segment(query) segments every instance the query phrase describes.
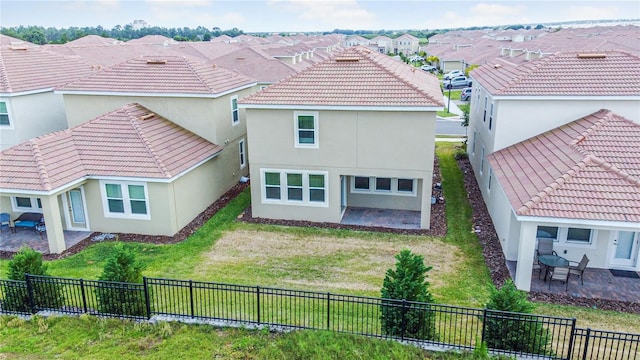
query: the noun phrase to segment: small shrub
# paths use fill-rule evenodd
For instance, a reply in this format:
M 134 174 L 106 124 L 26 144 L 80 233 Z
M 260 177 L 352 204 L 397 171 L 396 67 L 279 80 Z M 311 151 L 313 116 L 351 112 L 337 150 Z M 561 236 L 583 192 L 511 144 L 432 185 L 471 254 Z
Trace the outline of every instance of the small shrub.
M 391 269 L 387 270 L 381 291 L 382 298 L 419 302 L 432 303 L 434 299 L 428 290 L 429 284 L 426 280 L 427 274 L 432 268 L 424 265 L 423 257 L 405 249 L 396 256 L 396 270 Z M 409 304 L 403 308 L 396 302 L 385 301 L 382 307 L 382 320 L 383 330 L 386 335 L 400 336 L 404 333 L 405 338 L 427 339 L 436 340 L 435 325 L 435 314 L 428 308 L 416 308 L 415 305 Z
M 27 246 L 23 246 L 13 257 L 8 265 L 7 278 L 13 280 L 22 281 L 26 281 L 26 274 L 35 275 L 48 276 L 47 267 L 42 260 L 42 254 Z M 55 283 L 46 281 L 46 279 L 42 282 L 32 282 L 33 305 L 37 308 L 44 308 L 53 309 L 60 308 L 64 303 L 64 298 L 61 286 Z M 26 284 L 5 283 L 5 298 L 2 304 L 3 309 L 10 311 L 21 312 L 31 312 L 30 298 Z
M 548 346 L 551 338 L 548 330 L 539 322 L 522 315 L 508 314 L 502 313 L 498 314 L 488 313 L 485 325 L 485 340 L 489 348 L 507 350 L 528 353 L 549 355 Z M 527 299 L 526 293 L 517 289 L 511 280 L 507 280 L 499 290 L 493 288 L 486 309 L 526 314 L 532 313 L 534 307 Z
M 134 253 L 124 247 L 123 243 L 117 243 L 114 247 L 114 252 L 111 257 L 107 260 L 102 273 L 98 279 L 110 283 L 101 283 L 96 290 L 99 312 L 107 314 L 117 314 L 131 316 L 142 316 L 146 315 L 146 305 L 144 291 L 131 284 L 135 284 L 142 283 L 142 271 L 145 267 L 136 261 Z M 126 284 L 116 284 L 118 283 L 128 283 Z

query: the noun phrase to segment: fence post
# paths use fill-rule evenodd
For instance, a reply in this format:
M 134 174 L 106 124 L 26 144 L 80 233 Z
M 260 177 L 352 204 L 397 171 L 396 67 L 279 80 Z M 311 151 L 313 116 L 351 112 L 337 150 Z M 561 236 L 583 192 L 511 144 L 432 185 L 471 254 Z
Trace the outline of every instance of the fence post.
M 260 286 L 256 286 L 257 305 L 257 323 L 260 324 L 261 322 L 261 313 L 260 294 Z
M 151 309 L 150 298 L 149 294 L 147 278 L 143 276 L 143 285 L 145 298 L 145 302 L 147 314 L 147 319 L 151 319 Z
M 571 359 L 572 357 L 573 349 L 575 345 L 575 334 L 576 322 L 576 318 L 573 318 L 572 321 L 571 328 L 571 332 L 570 336 L 569 343 L 567 358 Z
M 82 298 L 83 306 L 83 312 L 86 313 L 87 313 L 87 304 L 85 290 L 83 279 L 81 277 L 80 281 L 80 285 Z
M 589 342 L 591 329 L 589 328 L 587 328 L 587 332 L 585 338 L 584 344 L 583 347 L 584 347 L 583 352 L 582 359 L 585 360 L 587 359 Z
M 402 315 L 401 324 L 401 340 L 404 341 L 405 328 L 406 324 L 405 325 L 406 311 L 406 301 L 404 298 L 402 301 L 401 317 Z
M 192 280 L 189 280 L 189 285 L 190 303 L 190 309 L 191 317 L 194 318 L 194 306 L 193 291 Z
M 486 323 L 487 311 L 486 306 L 483 310 L 482 321 L 482 325 L 481 340 L 481 344 L 485 342 L 485 335 Z M 480 344 L 476 344 L 477 347 Z
M 35 303 L 32 285 L 31 282 L 31 275 L 29 274 L 25 274 L 25 281 L 29 299 L 29 308 L 31 313 L 34 314 L 35 312 Z
M 327 330 L 330 330 L 330 300 L 331 302 L 330 294 L 331 296 L 330 292 L 327 292 L 327 323 L 326 321 L 327 326 Z

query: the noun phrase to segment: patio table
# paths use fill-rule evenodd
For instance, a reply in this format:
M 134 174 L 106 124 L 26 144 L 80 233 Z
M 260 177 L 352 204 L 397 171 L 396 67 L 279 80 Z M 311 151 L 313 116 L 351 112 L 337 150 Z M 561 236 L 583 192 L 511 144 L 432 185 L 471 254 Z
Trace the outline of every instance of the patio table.
M 540 255 L 538 258 L 539 263 L 546 266 L 544 281 L 546 282 L 548 272 L 550 267 L 552 269 L 556 267 L 569 267 L 569 261 L 561 256 L 550 254 L 552 255 Z

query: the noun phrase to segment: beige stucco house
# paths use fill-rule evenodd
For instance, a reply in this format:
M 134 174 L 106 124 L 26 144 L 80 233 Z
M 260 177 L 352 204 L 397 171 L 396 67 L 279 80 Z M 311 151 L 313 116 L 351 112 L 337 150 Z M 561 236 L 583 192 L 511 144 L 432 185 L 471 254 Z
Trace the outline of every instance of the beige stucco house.
M 621 51 L 596 52 L 561 52 L 516 67 L 500 61 L 482 66 L 471 73 L 474 79 L 469 126 L 468 155 L 507 260 L 517 262 L 515 282 L 519 289 L 530 290 L 531 270 L 538 237 L 553 237 L 554 250 L 568 260 L 579 261 L 585 253 L 590 259 L 589 267 L 639 270 L 640 212 L 640 190 L 638 142 L 638 125 L 640 121 L 640 57 Z M 623 215 L 613 215 L 621 210 Z
M 52 133 L 28 141 L 0 152 L 0 211 L 11 214 L 12 219 L 25 212 L 41 213 L 46 225 L 46 236 L 51 254 L 66 250 L 65 231 L 114 232 L 173 236 L 225 192 L 224 184 L 215 175 L 223 148 L 181 127 L 138 104 L 129 104 L 70 129 Z
M 16 145 L 26 140 L 51 132 L 67 128 L 63 100 L 61 95 L 54 93 L 54 88 L 58 86 L 95 72 L 96 68 L 76 58 L 66 57 L 46 50 L 34 44 L 14 41 L 8 42 L 3 40 L 0 50 L 0 109 L 0 150 Z
M 419 40 L 418 38 L 410 34 L 403 34 L 394 39 L 393 38 L 394 53 L 399 54 L 397 53 L 402 53 L 408 56 L 412 54 L 416 54 L 420 51 Z
M 436 111 L 443 108 L 442 95 L 437 78 L 377 52 L 364 47 L 353 47 L 244 99 L 240 99 L 240 107 L 246 110 L 251 169 L 252 216 L 262 218 L 302 220 L 339 223 L 347 207 L 361 207 L 411 210 L 420 212 L 420 227 L 429 228 L 434 151 Z

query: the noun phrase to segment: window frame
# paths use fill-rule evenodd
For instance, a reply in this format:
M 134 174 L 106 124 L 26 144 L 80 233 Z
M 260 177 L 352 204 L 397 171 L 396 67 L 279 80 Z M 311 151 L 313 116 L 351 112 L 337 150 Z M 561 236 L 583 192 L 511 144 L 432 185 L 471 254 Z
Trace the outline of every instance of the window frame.
M 261 203 L 268 204 L 291 205 L 317 207 L 328 207 L 329 203 L 329 179 L 327 171 L 287 169 L 280 169 L 260 168 L 261 194 Z M 279 185 L 266 185 L 266 173 L 278 173 Z M 324 187 L 314 187 L 310 185 L 310 176 L 323 176 L 323 183 Z M 311 199 L 311 191 L 320 189 L 324 190 L 324 201 L 315 201 Z M 293 174 L 302 176 L 302 185 L 289 185 L 289 181 L 288 175 L 295 175 Z M 289 199 L 289 189 L 302 189 L 302 199 Z M 267 187 L 279 188 L 279 198 L 267 198 Z
M 388 195 L 403 196 L 417 196 L 417 179 L 408 177 L 397 177 L 355 176 L 350 176 L 350 192 L 356 194 Z M 399 190 L 398 181 L 401 180 L 412 180 L 412 186 L 411 184 L 412 191 L 407 191 Z M 390 190 L 379 190 L 377 186 L 377 179 L 390 179 Z M 369 178 L 369 185 L 368 189 L 356 188 L 356 178 Z
M 5 100 L 0 100 L 0 103 L 4 103 L 5 104 L 6 112 L 0 112 L 0 116 L 5 115 L 6 115 L 8 123 L 9 124 L 1 124 L 0 122 L 0 127 L 2 128 L 9 129 L 13 129 L 13 124 L 9 102 Z
M 492 129 L 493 120 L 494 116 L 494 102 L 492 101 L 490 105 L 489 121 L 488 126 L 489 131 L 493 130 Z
M 245 168 L 247 164 L 246 153 L 246 146 L 245 139 L 243 138 L 241 139 L 240 139 L 238 143 L 239 145 L 239 157 L 240 169 L 244 169 Z
M 100 186 L 103 209 L 104 217 L 107 218 L 120 218 L 140 220 L 151 220 L 150 206 L 150 202 L 147 183 L 141 182 L 135 182 L 115 180 L 100 180 Z M 123 213 L 116 212 L 112 212 L 109 207 L 106 186 L 109 185 L 119 185 L 122 193 L 123 209 Z M 133 213 L 131 203 L 131 201 L 140 201 L 140 199 L 132 198 L 129 190 L 129 186 L 143 186 L 146 214 Z
M 538 225 L 536 229 L 536 238 L 549 238 L 553 239 L 556 244 L 567 247 L 595 248 L 598 231 L 597 229 L 581 227 L 571 226 Z M 574 229 L 589 230 L 589 241 L 570 240 L 568 237 L 570 229 Z M 556 238 L 550 237 L 539 237 L 538 234 L 539 228 L 540 226 L 552 228 L 556 228 Z
M 235 95 L 230 97 L 231 113 L 231 118 L 232 126 L 237 126 L 240 122 L 239 114 L 238 101 L 238 97 L 239 96 Z
M 11 198 L 12 210 L 15 212 L 30 212 L 43 213 L 41 197 L 27 196 L 12 196 Z M 18 205 L 18 198 L 29 199 L 30 203 L 30 207 L 24 207 Z
M 293 119 L 294 123 L 294 144 L 295 148 L 319 148 L 318 112 L 300 111 L 295 111 Z M 311 131 L 308 129 L 299 129 L 299 118 L 302 116 L 312 116 L 314 125 L 312 130 L 314 135 L 313 139 L 314 139 L 313 143 L 300 143 L 300 131 Z

